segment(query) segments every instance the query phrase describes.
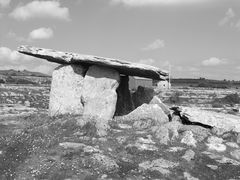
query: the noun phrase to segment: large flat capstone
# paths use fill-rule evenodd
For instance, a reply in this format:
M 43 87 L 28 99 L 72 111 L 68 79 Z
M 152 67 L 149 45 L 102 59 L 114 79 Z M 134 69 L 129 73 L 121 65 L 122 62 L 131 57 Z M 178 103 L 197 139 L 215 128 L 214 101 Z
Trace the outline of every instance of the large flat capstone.
M 49 49 L 40 48 L 27 46 L 20 46 L 18 49 L 19 52 L 25 54 L 36 57 L 48 60 L 48 61 L 57 63 L 62 64 L 70 64 L 93 65 L 98 65 L 113 68 L 117 70 L 120 74 L 123 74 L 131 76 L 136 76 L 154 79 L 161 80 L 166 79 L 166 76 L 168 76 L 168 73 L 163 71 L 159 68 L 147 65 L 135 63 L 130 62 L 117 59 L 107 58 L 89 55 L 85 55 L 74 53 L 56 51 Z

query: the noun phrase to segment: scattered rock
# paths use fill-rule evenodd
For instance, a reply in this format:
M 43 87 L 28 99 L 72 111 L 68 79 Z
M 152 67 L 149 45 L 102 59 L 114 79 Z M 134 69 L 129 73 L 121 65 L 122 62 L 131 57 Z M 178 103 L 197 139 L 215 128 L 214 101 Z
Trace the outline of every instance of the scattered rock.
M 93 156 L 91 158 L 93 168 L 108 172 L 113 172 L 118 171 L 119 166 L 118 165 L 115 160 L 105 155 L 98 153 L 97 154 L 93 154 Z
M 240 133 L 238 133 L 236 140 L 239 145 L 240 143 Z
M 196 147 L 196 145 L 197 141 L 196 141 L 192 132 L 193 131 L 185 131 L 184 133 L 183 131 L 183 136 L 181 142 L 182 143 L 187 144 L 185 145 Z
M 139 142 L 135 142 L 137 143 L 129 145 L 125 148 L 130 149 L 134 147 L 138 149 L 140 151 L 157 151 L 158 149 L 155 145 L 151 144 L 143 143 Z
M 190 174 L 188 172 L 184 172 L 184 178 L 186 178 L 188 180 L 199 180 L 199 179 L 194 177 Z
M 217 170 L 218 168 L 218 166 L 214 165 L 209 165 L 209 164 L 206 166 L 213 170 Z
M 59 143 L 59 146 L 63 147 L 65 149 L 80 149 L 84 147 L 85 145 L 82 143 L 68 142 L 62 142 L 64 143 Z
M 133 127 L 127 124 L 118 124 L 119 128 L 124 129 L 131 129 Z
M 134 123 L 133 127 L 137 129 L 144 129 L 149 128 L 155 125 L 160 125 L 166 122 L 168 122 L 168 118 L 161 108 L 157 105 L 156 104 L 152 104 L 148 105 L 149 104 L 144 104 L 142 105 L 124 117 L 125 120 L 134 122 Z M 137 124 L 137 121 L 142 121 L 144 122 L 138 122 Z M 144 121 L 147 121 L 147 123 L 145 122 Z
M 204 151 L 205 152 L 201 152 L 206 155 L 212 159 L 213 159 L 218 162 L 222 164 L 230 164 L 235 166 L 239 166 L 240 164 L 240 162 L 237 161 L 226 157 L 222 155 L 216 154 L 212 152 Z
M 170 111 L 169 107 L 168 107 L 163 103 L 162 102 L 157 96 L 154 96 L 150 102 L 150 104 L 156 104 L 160 106 L 158 107 L 162 107 L 161 108 L 167 116 L 170 116 L 171 115 L 171 111 Z
M 220 112 L 215 112 L 199 109 L 201 108 L 187 107 L 183 107 L 183 113 L 188 114 L 189 116 L 189 120 L 192 122 L 200 122 L 200 123 L 225 130 L 225 132 L 230 131 L 240 132 L 240 124 L 239 117 L 235 115 L 227 114 Z
M 24 101 L 24 105 L 27 107 L 31 107 L 29 106 L 31 105 L 29 101 Z
M 54 70 L 52 76 L 52 80 L 50 96 L 49 105 L 49 115 L 51 116 L 55 116 L 63 114 L 76 114 L 81 115 L 83 112 L 83 106 L 81 102 L 82 89 L 85 70 L 81 65 L 61 65 Z
M 153 144 L 157 144 L 151 139 L 151 135 L 148 135 L 146 138 L 140 137 L 137 139 L 136 143 L 132 145 L 128 145 L 127 148 L 131 147 L 135 147 L 139 150 L 142 151 L 146 150 L 151 151 L 156 151 L 159 149 Z
M 206 145 L 208 146 L 209 150 L 213 150 L 215 151 L 222 152 L 226 150 L 226 146 L 223 144 L 221 143 L 223 143 L 223 139 L 221 138 L 219 138 L 215 136 L 211 136 L 207 139 L 208 143 Z
M 139 169 L 143 171 L 147 170 L 152 171 L 157 171 L 164 175 L 166 175 L 170 173 L 170 170 L 168 169 L 171 169 L 179 165 L 179 163 L 169 161 L 162 158 L 159 158 L 161 159 L 157 159 L 152 161 L 146 161 L 140 164 L 139 165 Z
M 99 149 L 91 146 L 88 146 L 82 143 L 66 142 L 62 142 L 64 143 L 60 143 L 59 146 L 63 147 L 65 149 L 69 149 L 80 150 L 80 149 L 84 151 L 86 153 L 98 153 L 103 152 Z
M 122 143 L 126 142 L 127 138 L 124 136 L 120 136 L 116 138 L 118 139 L 117 140 L 119 144 L 124 144 Z
M 207 139 L 208 143 L 215 144 L 219 144 L 223 143 L 223 139 L 215 136 L 211 136 Z
M 182 157 L 184 159 L 188 161 L 189 161 L 193 160 L 195 156 L 195 152 L 193 150 L 189 149 L 189 151 L 188 149 Z
M 205 144 L 207 145 L 209 150 L 214 150 L 220 152 L 222 152 L 226 150 L 226 146 L 223 144 Z
M 211 134 L 209 130 L 209 129 L 204 128 L 204 127 L 193 125 L 182 125 L 180 131 L 192 131 L 193 134 L 195 139 L 199 142 L 203 141 L 203 140 Z
M 226 145 L 233 148 L 239 148 L 239 145 L 237 143 L 233 142 L 227 142 Z
M 171 147 L 167 150 L 170 152 L 176 152 L 184 150 L 186 148 L 180 147 Z
M 159 141 L 160 144 L 164 144 L 167 145 L 170 140 L 169 135 L 169 130 L 166 128 L 162 126 L 159 127 L 158 126 L 156 130 L 154 130 L 155 136 Z
M 155 125 L 155 122 L 151 119 L 145 119 L 147 120 L 142 120 L 136 121 L 134 122 L 133 127 L 134 128 L 138 130 L 141 130 L 148 129 Z
M 232 157 L 233 157 L 238 160 L 240 160 L 240 150 L 238 149 L 236 150 L 235 150 L 230 153 Z

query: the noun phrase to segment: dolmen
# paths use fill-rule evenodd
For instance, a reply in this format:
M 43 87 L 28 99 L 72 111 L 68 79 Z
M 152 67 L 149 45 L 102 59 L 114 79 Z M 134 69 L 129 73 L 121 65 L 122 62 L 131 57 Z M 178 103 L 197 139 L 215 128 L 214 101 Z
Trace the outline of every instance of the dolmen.
M 115 114 L 121 115 L 131 112 L 134 108 L 128 84 L 129 76 L 136 76 L 158 80 L 165 80 L 169 74 L 163 71 L 159 68 L 147 65 L 134 63 L 117 59 L 107 58 L 89 55 L 75 54 L 77 53 L 62 52 L 48 49 L 26 46 L 20 46 L 17 50 L 21 53 L 43 59 L 60 64 L 53 72 L 52 77 L 49 106 L 49 116 L 56 116 L 66 114 L 81 115 L 85 117 L 97 119 L 99 126 L 107 126 L 109 120 L 113 119 Z

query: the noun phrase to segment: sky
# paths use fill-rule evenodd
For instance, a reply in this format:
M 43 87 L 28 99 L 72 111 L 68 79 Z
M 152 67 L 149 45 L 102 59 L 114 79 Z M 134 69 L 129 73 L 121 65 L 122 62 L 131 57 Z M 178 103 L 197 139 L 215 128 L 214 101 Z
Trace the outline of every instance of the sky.
M 16 51 L 18 46 L 23 45 L 27 45 L 63 51 L 70 52 L 122 59 L 128 61 L 146 64 L 158 67 L 165 70 L 171 69 L 171 76 L 174 78 L 197 78 L 202 77 L 212 79 L 240 80 L 240 0 L 33 0 L 0 0 L 0 69 L 14 69 L 21 70 L 25 69 L 35 71 L 51 74 L 53 70 L 58 64 L 48 62 L 45 60 L 34 58 L 20 54 Z

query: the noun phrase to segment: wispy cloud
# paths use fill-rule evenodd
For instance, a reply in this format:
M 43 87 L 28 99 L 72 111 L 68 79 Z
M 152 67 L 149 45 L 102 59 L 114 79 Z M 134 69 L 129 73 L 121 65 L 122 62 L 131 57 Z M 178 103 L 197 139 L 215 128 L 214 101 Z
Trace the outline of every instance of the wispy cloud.
M 2 8 L 8 7 L 11 1 L 12 0 L 0 0 L 0 7 L 4 7 Z
M 227 60 L 225 59 L 221 59 L 214 57 L 212 57 L 208 59 L 202 61 L 202 65 L 205 66 L 219 66 L 217 65 L 227 64 Z
M 207 0 L 111 0 L 112 3 L 117 4 L 123 4 L 129 6 L 136 7 L 147 6 L 164 5 L 176 5 L 187 4 L 191 4 L 198 3 L 207 2 Z
M 47 28 L 41 27 L 43 28 L 39 28 L 34 30 L 30 32 L 29 36 L 29 40 L 34 40 L 47 39 L 52 38 L 54 34 L 52 29 L 51 28 Z
M 26 62 L 28 62 L 31 58 L 27 56 L 25 56 L 21 54 L 16 51 L 12 51 L 10 48 L 6 47 L 0 47 L 0 60 L 1 64 L 0 65 L 8 64 L 11 65 L 16 65 Z
M 235 13 L 232 8 L 229 8 L 226 12 L 224 17 L 219 21 L 219 25 L 222 26 L 228 23 L 229 22 L 236 16 Z
M 26 20 L 34 18 L 50 18 L 55 19 L 66 20 L 66 21 L 70 20 L 69 9 L 66 7 L 61 7 L 61 5 L 59 1 L 40 1 L 36 0 L 38 1 L 33 1 L 28 3 L 28 4 L 21 6 L 19 6 L 10 13 L 10 17 L 11 17 L 17 20 Z
M 145 50 L 147 51 L 148 50 L 155 50 L 165 47 L 165 43 L 164 40 L 158 39 L 154 41 L 142 49 Z

